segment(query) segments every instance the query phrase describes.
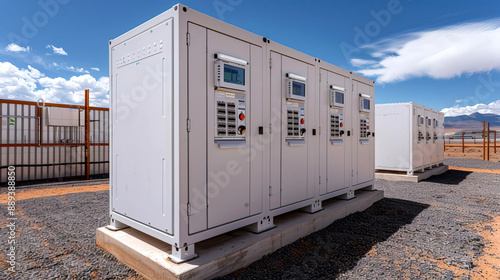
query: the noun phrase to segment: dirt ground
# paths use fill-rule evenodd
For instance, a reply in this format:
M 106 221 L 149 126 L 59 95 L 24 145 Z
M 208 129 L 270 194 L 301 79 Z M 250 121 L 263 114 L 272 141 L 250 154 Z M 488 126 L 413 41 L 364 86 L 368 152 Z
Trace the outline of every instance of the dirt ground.
M 475 145 L 478 147 L 468 147 L 464 149 L 464 153 L 462 153 L 462 148 L 454 146 L 451 147 L 447 145 L 445 151 L 445 157 L 450 158 L 460 158 L 483 159 L 483 150 L 482 145 Z M 490 161 L 500 162 L 500 147 L 497 147 L 496 153 L 494 153 L 494 149 L 490 146 Z M 500 145 L 498 142 L 497 145 Z
M 475 274 L 475 279 L 500 279 L 500 216 L 499 216 L 487 222 L 482 222 L 472 225 L 471 229 L 475 230 L 479 232 L 486 242 L 486 245 L 484 249 L 485 253 L 476 260 L 476 266 L 474 269 Z
M 32 190 L 28 189 L 20 191 L 16 193 L 16 199 L 17 201 L 34 198 L 43 197 L 53 196 L 57 196 L 75 193 L 89 192 L 98 191 L 109 190 L 109 184 L 101 184 L 99 185 L 84 186 L 72 187 L 66 187 L 43 189 L 36 189 Z M 7 203 L 8 199 L 8 195 L 8 193 L 0 194 L 0 203 Z

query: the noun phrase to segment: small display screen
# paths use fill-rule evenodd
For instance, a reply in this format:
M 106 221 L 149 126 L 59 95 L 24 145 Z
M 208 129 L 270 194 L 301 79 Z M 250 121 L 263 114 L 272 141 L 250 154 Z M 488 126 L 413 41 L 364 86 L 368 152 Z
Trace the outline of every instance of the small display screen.
M 366 110 L 370 110 L 370 100 L 368 99 L 364 99 L 363 102 L 363 108 Z
M 224 64 L 224 82 L 226 82 L 241 85 L 245 85 L 245 70 L 246 69 L 233 66 L 226 64 Z
M 335 92 L 335 102 L 338 104 L 344 104 L 344 93 L 342 92 Z
M 298 96 L 305 97 L 305 85 L 306 84 L 294 81 L 293 82 L 293 89 L 292 94 Z

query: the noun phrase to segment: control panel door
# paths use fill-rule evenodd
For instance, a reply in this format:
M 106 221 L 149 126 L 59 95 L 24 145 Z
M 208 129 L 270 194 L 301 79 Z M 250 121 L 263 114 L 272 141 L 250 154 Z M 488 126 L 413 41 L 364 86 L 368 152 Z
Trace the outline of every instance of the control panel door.
M 373 87 L 353 80 L 353 99 L 358 102 L 354 102 L 352 107 L 353 113 L 353 147 L 355 164 L 353 164 L 353 185 L 360 184 L 374 179 L 374 130 L 374 107 L 375 107 Z
M 444 159 L 444 114 L 439 112 L 437 116 L 437 130 L 438 138 L 437 143 L 438 147 L 437 148 L 438 158 L 438 162 L 442 162 Z
M 351 95 L 350 79 L 335 73 L 327 72 L 327 87 L 324 88 L 326 95 L 326 102 L 322 103 L 322 107 L 327 107 L 327 111 L 325 116 L 326 122 L 326 135 L 322 136 L 327 140 L 327 174 L 326 191 L 330 192 L 349 187 L 350 181 L 350 155 L 349 150 L 351 146 L 350 139 L 352 137 L 347 134 L 348 129 L 351 124 L 350 118 L 348 117 L 351 112 Z
M 425 119 L 425 125 L 426 129 L 425 138 L 425 147 L 424 151 L 425 153 L 424 160 L 424 164 L 425 166 L 430 165 L 432 164 L 433 150 L 433 139 L 432 141 L 433 134 L 432 113 L 432 111 L 426 108 L 424 109 Z
M 424 155 L 425 135 L 426 131 L 425 126 L 425 122 L 424 109 L 421 107 L 413 105 L 413 150 L 412 152 L 413 156 L 413 168 L 418 168 L 424 166 L 424 160 L 425 156 Z
M 308 103 L 314 104 L 314 68 L 303 62 L 287 57 L 272 53 L 271 84 L 271 116 L 278 114 L 280 122 L 272 123 L 273 131 L 271 149 L 271 166 L 281 166 L 280 173 L 276 173 L 271 170 L 271 192 L 272 196 L 276 194 L 275 190 L 277 186 L 279 175 L 281 180 L 280 189 L 281 193 L 279 206 L 284 206 L 298 202 L 314 196 L 314 183 L 308 181 L 308 142 L 311 136 L 309 121 L 314 125 L 315 119 Z M 271 207 L 275 209 L 277 205 L 275 199 L 271 196 Z M 277 150 L 278 146 L 281 150 L 281 155 Z
M 206 115 L 197 116 L 206 121 L 207 127 L 207 184 L 208 210 L 208 228 L 210 228 L 250 216 L 250 197 L 252 189 L 250 185 L 250 155 L 251 139 L 248 127 L 251 127 L 253 119 L 250 113 L 253 95 L 253 78 L 259 79 L 250 75 L 251 68 L 258 65 L 262 65 L 259 56 L 252 57 L 250 44 L 208 29 L 207 34 L 207 55 L 206 59 L 207 71 L 207 94 L 198 102 L 206 102 Z M 256 86 L 262 81 L 256 80 Z M 262 187 L 257 183 L 254 187 Z M 257 94 L 255 98 L 261 98 Z

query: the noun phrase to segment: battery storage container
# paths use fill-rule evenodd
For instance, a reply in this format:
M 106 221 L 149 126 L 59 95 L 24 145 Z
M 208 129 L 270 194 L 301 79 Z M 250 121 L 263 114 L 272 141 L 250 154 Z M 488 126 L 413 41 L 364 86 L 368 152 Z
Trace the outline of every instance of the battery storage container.
M 416 171 L 424 171 L 425 169 L 435 167 L 443 164 L 444 156 L 444 114 L 438 111 L 410 102 L 411 103 L 376 104 L 376 118 L 377 126 L 375 130 L 377 136 L 377 140 L 375 148 L 375 169 L 382 170 L 403 171 L 411 175 Z
M 172 245 L 171 260 L 180 263 L 195 257 L 195 243 L 243 227 L 260 232 L 274 227 L 273 217 L 294 210 L 319 211 L 323 200 L 342 195 L 352 198 L 356 189 L 373 188 L 374 172 L 374 88 L 373 81 L 208 16 L 180 4 L 109 42 L 110 64 L 111 165 L 110 214 L 110 228 L 119 229 L 129 226 Z M 338 99 L 330 99 L 340 92 Z

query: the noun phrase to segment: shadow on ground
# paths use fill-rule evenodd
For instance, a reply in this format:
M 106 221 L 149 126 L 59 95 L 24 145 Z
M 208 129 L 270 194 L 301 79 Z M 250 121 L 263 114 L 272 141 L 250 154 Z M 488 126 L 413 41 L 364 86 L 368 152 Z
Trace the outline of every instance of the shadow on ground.
M 234 272 L 218 279 L 332 279 L 337 277 L 341 274 L 354 268 L 360 259 L 364 257 L 377 243 L 385 241 L 402 227 L 411 223 L 416 216 L 430 205 L 405 200 L 385 198 L 364 211 L 353 214 L 345 218 L 336 221 L 326 228 L 301 239 L 287 246 L 280 249 L 274 253 L 266 256 L 246 268 Z
M 439 175 L 435 175 L 423 181 L 434 183 L 452 185 L 458 185 L 464 180 L 465 180 L 468 175 L 472 173 L 473 172 L 466 171 L 452 170 L 448 170 L 448 171 L 444 173 Z

